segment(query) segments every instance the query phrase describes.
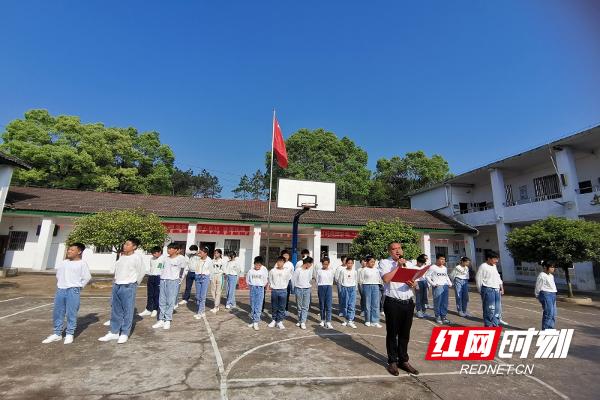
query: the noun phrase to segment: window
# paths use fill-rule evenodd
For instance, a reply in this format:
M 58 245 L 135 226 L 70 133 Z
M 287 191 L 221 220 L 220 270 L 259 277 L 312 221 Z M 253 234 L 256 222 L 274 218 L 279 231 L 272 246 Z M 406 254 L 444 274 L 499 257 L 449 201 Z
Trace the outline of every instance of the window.
M 53 232 L 53 237 L 56 237 L 60 228 L 60 226 L 55 224 Z M 37 228 L 36 232 L 36 236 L 39 236 L 41 231 L 41 225 L 38 225 Z
M 508 184 L 510 185 L 506 185 L 505 189 L 505 193 L 506 197 L 505 196 L 505 201 L 507 205 L 513 205 L 514 203 L 512 187 L 512 185 Z
M 337 257 L 340 258 L 343 256 L 348 256 L 350 253 L 350 247 L 351 243 L 337 243 Z
M 579 193 L 581 194 L 590 193 L 593 191 L 592 186 L 591 180 L 587 180 L 585 181 L 579 182 Z
M 527 200 L 528 198 L 528 190 L 527 185 L 524 185 L 519 187 L 519 200 Z
M 535 201 L 541 201 L 551 199 L 560 198 L 561 194 L 559 182 L 557 174 L 547 175 L 548 176 L 539 177 L 534 179 Z
M 224 244 L 224 253 L 226 254 L 232 251 L 233 251 L 237 254 L 239 254 L 240 246 L 240 240 L 238 239 L 225 239 Z
M 111 254 L 112 252 L 112 247 L 110 246 L 99 246 L 94 248 L 94 253 L 99 254 Z
M 438 258 L 436 257 L 439 255 L 444 256 L 447 260 L 448 256 L 448 247 L 444 246 L 435 246 L 435 253 L 434 257 Z
M 21 251 L 25 249 L 24 248 L 27 239 L 28 231 L 10 231 L 9 236 L 8 246 L 7 250 L 17 251 Z

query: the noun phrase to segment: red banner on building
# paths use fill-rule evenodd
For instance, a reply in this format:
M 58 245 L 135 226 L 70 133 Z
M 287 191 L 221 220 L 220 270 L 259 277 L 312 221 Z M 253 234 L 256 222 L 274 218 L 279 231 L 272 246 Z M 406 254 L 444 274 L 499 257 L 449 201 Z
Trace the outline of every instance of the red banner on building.
M 182 233 L 186 234 L 188 233 L 188 229 L 189 227 L 187 223 L 175 223 L 163 222 L 162 224 L 167 228 L 167 232 L 172 234 L 175 233 Z
M 321 237 L 323 238 L 336 239 L 353 239 L 358 236 L 358 231 L 346 230 L 325 229 L 321 229 Z
M 205 224 L 198 224 L 196 234 L 218 235 L 237 236 L 249 236 L 251 226 L 229 225 Z

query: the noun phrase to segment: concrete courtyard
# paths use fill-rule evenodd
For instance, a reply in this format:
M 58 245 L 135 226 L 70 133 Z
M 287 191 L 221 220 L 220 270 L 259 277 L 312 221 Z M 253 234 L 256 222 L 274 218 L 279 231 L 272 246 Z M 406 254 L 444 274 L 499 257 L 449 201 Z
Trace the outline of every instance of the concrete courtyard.
M 247 291 L 237 291 L 238 309 L 230 312 L 223 309 L 215 315 L 209 312 L 204 320 L 193 320 L 195 305 L 179 308 L 174 316 L 172 328 L 168 331 L 151 329 L 154 319 L 137 317 L 129 343 L 122 345 L 97 341 L 108 329 L 101 324 L 109 317 L 108 289 L 87 288 L 83 291 L 75 342 L 68 346 L 60 342 L 44 345 L 40 342 L 52 332 L 51 314 L 55 280 L 53 276 L 24 275 L 0 280 L 0 398 L 5 399 L 269 399 L 474 399 L 599 399 L 600 381 L 597 376 L 600 365 L 600 307 L 559 303 L 558 328 L 575 328 L 568 358 L 553 360 L 513 360 L 513 362 L 535 364 L 533 376 L 459 375 L 461 361 L 425 361 L 424 356 L 434 323 L 430 320 L 414 319 L 410 347 L 411 363 L 422 373 L 415 377 L 402 372 L 398 378 L 386 372 L 385 330 L 364 326 L 362 318 L 357 317 L 358 330 L 342 327 L 338 318 L 334 317 L 334 330 L 318 327 L 315 292 L 307 331 L 297 329 L 295 315 L 288 317 L 284 331 L 266 328 L 270 316 L 265 314 L 259 332 L 247 327 L 249 309 Z M 503 299 L 503 316 L 513 329 L 540 328 L 541 308 L 529 289 L 509 288 Z M 481 303 L 478 295 L 471 290 L 470 312 L 475 316 L 469 320 L 456 316 L 452 292 L 450 298 L 450 320 L 456 325 L 481 326 Z M 140 287 L 137 296 L 137 312 L 144 309 L 146 287 Z M 270 310 L 269 293 L 266 308 Z

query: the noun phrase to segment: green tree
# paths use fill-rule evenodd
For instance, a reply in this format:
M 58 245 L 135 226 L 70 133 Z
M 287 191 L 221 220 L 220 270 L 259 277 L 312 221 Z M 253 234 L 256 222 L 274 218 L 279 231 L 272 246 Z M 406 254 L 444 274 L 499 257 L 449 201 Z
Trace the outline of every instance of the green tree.
M 366 205 L 369 192 L 371 174 L 367 166 L 368 154 L 347 137 L 339 138 L 332 132 L 321 129 L 300 129 L 289 137 L 286 141 L 286 146 L 288 157 L 288 169 L 282 169 L 274 162 L 273 190 L 276 194 L 277 179 L 281 177 L 293 179 L 335 182 L 337 191 L 337 200 L 339 204 Z M 270 152 L 267 152 L 266 157 L 267 170 L 266 174 L 268 178 L 270 171 Z
M 249 194 L 252 199 L 257 200 L 265 199 L 268 194 L 268 186 L 265 185 L 268 179 L 269 178 L 258 169 L 254 174 L 249 180 Z
M 356 257 L 363 257 L 370 254 L 378 259 L 388 258 L 388 244 L 393 241 L 401 242 L 405 259 L 414 259 L 422 252 L 419 246 L 419 234 L 409 225 L 399 219 L 390 222 L 384 221 L 370 221 L 360 230 L 358 235 L 353 241 L 351 245 L 350 252 Z
M 389 159 L 382 158 L 378 160 L 369 197 L 370 205 L 389 207 L 411 207 L 406 195 L 410 192 L 444 181 L 452 176 L 447 162 L 441 155 L 433 155 L 430 159 L 423 151 L 407 152 L 404 157 L 395 156 Z
M 180 170 L 179 168 L 175 167 L 172 177 L 173 193 L 175 195 L 216 198 L 220 197 L 222 189 L 222 185 L 219 184 L 219 179 L 204 169 L 199 174 L 195 174 L 190 168 L 186 171 Z
M 232 191 L 234 194 L 234 198 L 243 199 L 245 200 L 249 198 L 252 189 L 251 185 L 250 180 L 246 174 L 244 174 L 241 178 L 239 183 L 237 187 Z
M 147 250 L 154 246 L 163 246 L 167 238 L 167 230 L 161 223 L 159 217 L 155 214 L 147 213 L 142 210 L 118 210 L 114 211 L 107 211 L 89 215 L 76 219 L 73 230 L 69 235 L 67 242 L 72 243 L 79 242 L 97 247 L 104 247 L 112 249 L 113 252 L 117 252 L 122 244 L 129 238 L 134 237 L 139 239 L 141 243 L 141 247 Z
M 573 297 L 572 287 L 569 272 L 574 263 L 590 261 L 600 261 L 600 223 L 583 220 L 574 220 L 557 217 L 549 217 L 531 225 L 520 228 L 516 228 L 507 235 L 506 245 L 513 257 L 522 261 L 539 263 L 543 261 L 555 261 L 564 272 L 568 287 L 568 297 Z
M 27 171 L 20 169 L 15 170 L 13 180 L 16 184 L 104 191 L 118 191 L 136 193 L 148 193 L 167 194 L 171 193 L 171 176 L 173 172 L 174 154 L 169 146 L 161 143 L 158 132 L 146 132 L 140 133 L 134 128 L 107 127 L 100 123 L 83 124 L 77 116 L 51 116 L 47 110 L 31 110 L 25 113 L 24 119 L 16 119 L 9 123 L 2 135 L 1 150 L 18 157 L 30 164 L 33 168 Z

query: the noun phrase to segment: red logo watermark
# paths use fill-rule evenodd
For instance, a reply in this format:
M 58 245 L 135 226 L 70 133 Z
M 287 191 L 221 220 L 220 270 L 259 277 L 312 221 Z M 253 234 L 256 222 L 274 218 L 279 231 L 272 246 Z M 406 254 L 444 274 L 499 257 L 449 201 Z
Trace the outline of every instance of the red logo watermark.
M 432 334 L 425 358 L 427 360 L 472 360 L 476 361 L 493 360 L 496 354 L 502 328 L 500 327 L 433 327 Z

